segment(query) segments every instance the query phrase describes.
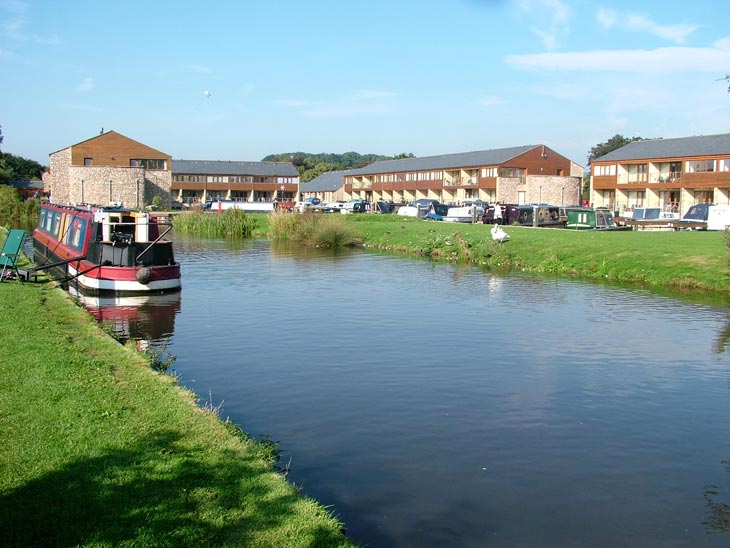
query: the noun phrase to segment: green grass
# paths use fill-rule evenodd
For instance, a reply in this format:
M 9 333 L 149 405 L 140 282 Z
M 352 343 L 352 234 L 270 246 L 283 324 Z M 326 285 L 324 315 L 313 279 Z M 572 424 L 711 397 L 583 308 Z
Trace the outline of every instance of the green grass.
M 601 232 L 597 231 L 574 231 L 510 226 L 505 228 L 512 240 L 500 245 L 492 243 L 489 231 L 492 226 L 421 221 L 411 218 L 386 215 L 354 215 L 348 217 L 367 247 L 454 261 L 462 261 L 494 267 L 579 278 L 639 284 L 651 287 L 682 291 L 693 290 L 728 293 L 730 289 L 729 253 L 723 233 L 695 231 L 668 232 L 628 231 Z
M 341 524 L 316 502 L 301 495 L 274 466 L 275 454 L 270 445 L 253 442 L 237 427 L 200 408 L 191 393 L 177 386 L 173 378 L 152 372 L 142 355 L 120 345 L 102 332 L 84 310 L 74 305 L 65 293 L 46 284 L 21 284 L 14 281 L 0 282 L 0 387 L 0 543 L 4 546 L 171 546 L 220 546 L 275 547 L 354 546 L 341 533 Z

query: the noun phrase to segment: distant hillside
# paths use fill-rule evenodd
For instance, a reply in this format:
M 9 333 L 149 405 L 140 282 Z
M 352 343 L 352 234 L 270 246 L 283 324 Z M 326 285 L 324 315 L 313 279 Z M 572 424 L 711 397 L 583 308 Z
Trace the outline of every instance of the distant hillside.
M 388 156 L 372 154 L 366 154 L 362 155 L 356 152 L 347 152 L 342 154 L 330 153 L 318 153 L 292 152 L 288 153 L 273 154 L 266 156 L 262 161 L 283 162 L 292 162 L 299 172 L 302 182 L 308 182 L 325 172 L 363 167 L 377 161 L 413 157 L 413 154 L 405 153 L 394 156 Z

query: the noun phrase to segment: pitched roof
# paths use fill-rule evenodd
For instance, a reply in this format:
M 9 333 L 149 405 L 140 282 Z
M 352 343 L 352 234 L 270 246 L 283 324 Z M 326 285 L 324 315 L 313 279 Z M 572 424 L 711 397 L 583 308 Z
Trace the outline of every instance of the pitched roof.
M 646 140 L 642 141 L 635 141 L 595 159 L 594 162 L 617 161 L 642 159 L 671 158 L 676 158 L 696 156 L 708 156 L 721 154 L 725 155 L 730 154 L 730 134 L 720 134 L 716 135 L 684 137 L 680 138 Z
M 353 170 L 340 170 L 338 171 L 334 171 L 326 172 L 308 182 L 300 184 L 300 192 L 333 192 L 343 187 L 344 183 L 344 177 Z
M 292 163 L 286 162 L 259 162 L 237 161 L 209 161 L 187 160 L 172 160 L 172 172 L 176 174 L 224 175 L 280 176 L 285 177 L 296 177 L 300 175 Z
M 537 147 L 539 145 L 527 145 L 517 147 L 441 155 L 436 156 L 379 161 L 362 168 L 353 170 L 347 175 L 364 175 L 397 172 L 422 171 L 426 170 L 499 165 L 515 157 L 525 153 Z
M 169 156 L 168 154 L 148 146 L 113 130 L 109 130 L 104 132 L 102 127 L 102 133 L 93 137 L 86 139 L 75 144 L 70 147 L 65 147 L 56 151 L 52 155 L 68 148 L 73 148 L 88 142 L 96 140 L 122 139 L 135 144 L 141 147 L 145 147 L 150 151 L 162 156 Z

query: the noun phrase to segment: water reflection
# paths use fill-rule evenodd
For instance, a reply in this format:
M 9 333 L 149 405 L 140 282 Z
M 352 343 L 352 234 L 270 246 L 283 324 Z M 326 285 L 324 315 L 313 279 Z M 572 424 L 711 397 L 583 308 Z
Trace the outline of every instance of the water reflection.
M 150 344 L 155 344 L 172 336 L 175 328 L 175 319 L 181 308 L 181 292 L 158 295 L 134 296 L 95 296 L 85 295 L 70 286 L 69 291 L 92 315 L 95 319 L 113 332 L 116 338 L 123 343 L 129 340 L 137 341 L 138 347 L 143 348 Z

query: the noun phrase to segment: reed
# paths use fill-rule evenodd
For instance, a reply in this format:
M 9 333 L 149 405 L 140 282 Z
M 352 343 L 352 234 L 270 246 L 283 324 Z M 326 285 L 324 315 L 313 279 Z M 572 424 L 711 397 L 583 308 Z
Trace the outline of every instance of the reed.
M 357 230 L 344 216 L 333 214 L 324 214 L 313 212 L 296 213 L 284 212 L 274 212 L 269 217 L 269 233 L 273 239 L 279 239 L 299 241 L 312 246 L 320 247 L 335 248 L 355 245 L 360 242 Z
M 257 225 L 255 218 L 238 209 L 229 209 L 221 213 L 214 213 L 197 210 L 178 214 L 174 216 L 174 225 L 176 230 L 184 233 L 209 236 L 238 237 L 252 237 Z

